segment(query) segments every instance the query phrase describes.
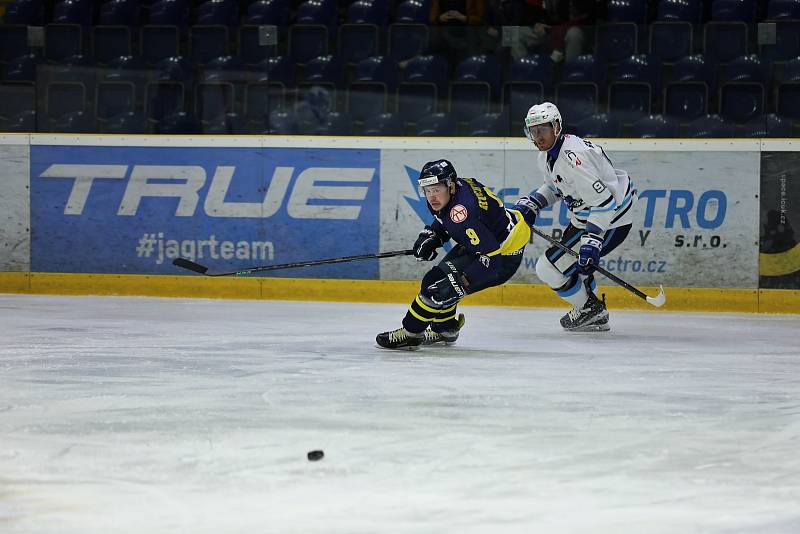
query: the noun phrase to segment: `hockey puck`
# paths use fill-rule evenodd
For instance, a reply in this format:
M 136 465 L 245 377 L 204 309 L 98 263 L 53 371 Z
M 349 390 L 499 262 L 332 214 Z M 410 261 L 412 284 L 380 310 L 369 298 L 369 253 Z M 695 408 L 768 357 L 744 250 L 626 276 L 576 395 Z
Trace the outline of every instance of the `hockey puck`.
M 321 460 L 324 456 L 324 452 L 321 450 L 312 450 L 307 453 L 307 457 L 309 461 L 316 461 Z

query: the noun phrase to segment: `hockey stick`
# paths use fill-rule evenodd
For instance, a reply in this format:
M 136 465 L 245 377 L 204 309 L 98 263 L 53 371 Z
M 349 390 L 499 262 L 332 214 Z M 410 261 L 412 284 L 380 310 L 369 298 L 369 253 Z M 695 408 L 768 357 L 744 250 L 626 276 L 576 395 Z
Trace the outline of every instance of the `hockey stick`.
M 386 258 L 390 257 L 413 254 L 413 250 L 400 250 L 393 251 L 328 259 L 300 262 L 254 267 L 237 271 L 223 272 L 217 272 L 209 271 L 208 267 L 183 258 L 177 258 L 172 261 L 173 265 L 201 274 L 208 276 L 238 276 L 251 274 L 260 272 L 292 268 L 347 262 L 358 260 Z
M 595 270 L 629 291 L 633 293 L 650 304 L 656 307 L 660 307 L 664 305 L 666 297 L 661 284 L 659 294 L 655 297 L 650 297 L 641 291 L 600 266 L 594 266 Z M 534 227 L 530 227 L 532 231 L 552 244 L 572 256 L 577 258 L 580 255 L 574 251 L 553 238 Z

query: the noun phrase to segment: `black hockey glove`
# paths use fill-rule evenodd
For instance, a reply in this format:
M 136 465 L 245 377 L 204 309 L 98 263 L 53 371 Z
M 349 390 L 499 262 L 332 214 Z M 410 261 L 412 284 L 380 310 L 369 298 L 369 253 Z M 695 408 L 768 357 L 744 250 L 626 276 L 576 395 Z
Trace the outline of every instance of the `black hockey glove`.
M 516 203 L 513 208 L 519 211 L 522 215 L 525 221 L 529 226 L 533 227 L 539 211 L 543 206 L 532 196 L 522 196 Z
M 413 246 L 413 256 L 419 261 L 431 261 L 436 258 L 437 254 L 436 249 L 442 245 L 443 241 L 440 235 L 435 232 L 430 226 L 426 226 L 420 234 Z
M 583 274 L 590 274 L 598 264 L 602 247 L 603 238 L 595 234 L 587 233 L 581 237 L 581 246 L 579 250 L 578 265 L 578 270 Z
M 434 304 L 443 308 L 447 308 L 455 304 L 466 296 L 468 292 L 467 289 L 468 284 L 461 273 L 457 271 L 451 263 L 447 261 L 448 266 L 450 270 L 445 277 L 428 286 L 426 291 Z

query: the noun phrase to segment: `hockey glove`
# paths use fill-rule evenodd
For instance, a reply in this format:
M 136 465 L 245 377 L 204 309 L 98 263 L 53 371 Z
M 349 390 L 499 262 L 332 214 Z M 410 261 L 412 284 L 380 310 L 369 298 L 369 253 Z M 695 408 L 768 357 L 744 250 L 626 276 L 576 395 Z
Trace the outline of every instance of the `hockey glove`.
M 428 286 L 427 292 L 430 296 L 430 300 L 436 305 L 442 308 L 447 308 L 453 305 L 466 296 L 465 282 L 460 274 L 456 272 L 450 272 L 443 278 Z
M 522 196 L 516 203 L 513 208 L 519 211 L 522 215 L 525 221 L 529 226 L 533 227 L 539 211 L 543 206 L 535 199 L 531 196 Z
M 441 238 L 430 226 L 426 226 L 420 234 L 413 246 L 413 254 L 417 261 L 431 261 L 436 258 L 437 255 L 436 248 L 440 247 L 443 243 Z
M 578 265 L 578 270 L 583 274 L 590 274 L 598 264 L 602 247 L 602 237 L 595 234 L 587 233 L 581 237 L 581 246 L 579 250 Z

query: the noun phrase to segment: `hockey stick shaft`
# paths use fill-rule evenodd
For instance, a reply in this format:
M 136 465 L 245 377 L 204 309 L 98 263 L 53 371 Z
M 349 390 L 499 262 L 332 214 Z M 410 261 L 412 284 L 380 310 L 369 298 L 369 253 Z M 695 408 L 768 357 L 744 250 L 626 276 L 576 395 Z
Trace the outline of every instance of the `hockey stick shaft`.
M 319 260 L 253 267 L 236 271 L 222 272 L 217 272 L 209 271 L 208 267 L 183 258 L 176 258 L 172 263 L 177 266 L 186 269 L 208 276 L 238 276 L 276 270 L 304 267 L 328 264 L 342 263 L 360 260 L 386 258 L 404 255 L 409 255 L 413 254 L 413 250 L 398 250 L 385 252 L 352 256 Z
M 661 285 L 659 294 L 655 297 L 650 297 L 640 290 L 600 266 L 594 266 L 595 270 L 647 302 L 657 307 L 663 306 L 666 298 Z M 530 227 L 532 231 L 549 242 L 553 245 L 570 255 L 577 258 L 579 254 L 565 245 L 534 227 Z

